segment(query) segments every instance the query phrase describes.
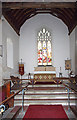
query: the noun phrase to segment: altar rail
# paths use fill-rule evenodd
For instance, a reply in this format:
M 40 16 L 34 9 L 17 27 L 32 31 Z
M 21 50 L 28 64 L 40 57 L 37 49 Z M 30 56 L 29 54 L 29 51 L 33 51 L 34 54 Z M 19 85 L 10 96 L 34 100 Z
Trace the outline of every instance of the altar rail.
M 75 82 L 75 77 L 52 77 L 52 81 L 56 81 L 54 82 L 57 83 L 62 82 L 68 80 L 69 83 L 75 83 L 76 81 Z M 21 81 L 25 80 L 23 81 L 28 81 L 32 84 L 33 84 L 37 81 L 39 80 L 37 79 L 33 78 L 35 79 L 14 79 L 14 80 L 18 81 L 17 80 Z M 4 81 L 8 81 L 11 80 L 13 83 L 13 79 L 8 79 L 4 79 Z M 22 82 L 17 82 L 17 85 L 22 85 L 20 83 Z

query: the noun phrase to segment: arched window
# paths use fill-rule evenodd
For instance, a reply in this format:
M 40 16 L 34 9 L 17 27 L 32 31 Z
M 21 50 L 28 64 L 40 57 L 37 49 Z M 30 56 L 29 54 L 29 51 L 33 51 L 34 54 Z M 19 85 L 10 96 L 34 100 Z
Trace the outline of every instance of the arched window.
M 52 54 L 51 41 L 51 33 L 47 30 L 44 28 L 43 29 L 39 31 L 37 36 L 38 40 L 38 65 L 52 65 Z
M 7 38 L 7 67 L 12 68 L 13 68 L 13 43 L 11 39 L 9 38 Z

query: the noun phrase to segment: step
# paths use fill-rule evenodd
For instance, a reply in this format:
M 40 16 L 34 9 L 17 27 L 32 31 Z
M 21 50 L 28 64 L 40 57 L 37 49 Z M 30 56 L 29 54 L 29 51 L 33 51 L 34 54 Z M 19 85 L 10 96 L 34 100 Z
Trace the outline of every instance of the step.
M 41 88 L 39 89 L 43 88 L 42 89 L 44 88 L 45 89 L 49 89 L 53 88 L 51 89 L 58 88 L 66 88 L 62 85 L 32 85 L 34 86 L 30 85 L 27 87 L 29 89 L 27 90 L 32 89 L 36 89 Z M 15 90 L 11 89 L 11 91 L 18 91 L 14 89 Z
M 65 88 L 64 86 L 59 84 L 60 85 L 32 85 L 34 86 L 30 85 L 28 86 L 28 90 L 24 90 L 24 105 L 35 104 L 57 104 L 68 105 L 68 93 Z M 22 92 L 20 92 L 14 99 L 14 104 L 17 105 L 22 105 Z M 70 94 L 71 104 L 74 105 L 75 103 L 75 96 L 73 92 L 71 90 Z
M 54 98 L 50 99 L 44 99 L 40 98 L 42 99 L 24 99 L 24 101 L 50 101 L 55 100 L 53 101 L 62 100 L 63 101 L 68 100 L 68 98 L 59 98 L 55 99 L 57 98 L 52 99 Z M 22 99 L 14 99 L 14 101 L 22 101 Z M 70 99 L 72 101 L 73 100 L 77 100 L 77 99 L 73 98 Z
M 22 110 L 22 109 L 21 109 L 19 114 L 15 117 L 15 120 L 22 120 L 23 116 L 24 117 L 26 110 L 27 112 L 28 106 L 29 105 L 23 107 L 23 112 Z M 22 106 L 21 105 L 21 107 L 22 107 Z
M 37 104 L 44 104 L 42 105 L 46 104 L 51 105 L 55 104 L 56 105 L 57 104 L 68 105 L 68 100 L 38 100 L 40 101 L 37 100 L 33 101 L 35 100 L 31 101 L 30 100 L 28 101 L 24 101 L 24 105 Z M 15 105 L 22 105 L 22 101 L 15 101 Z M 70 104 L 71 105 L 75 105 L 75 100 L 72 100 Z
M 25 91 L 25 95 L 27 93 L 28 94 L 37 93 L 35 94 L 39 93 L 43 93 L 45 94 L 48 93 L 46 94 L 50 93 L 48 94 L 52 93 L 50 94 L 56 93 L 54 94 L 61 93 L 68 93 L 65 89 L 61 90 L 62 89 L 56 89 L 58 90 L 53 89 L 55 90 L 29 90 Z M 18 93 L 21 94 L 23 92 Z M 75 92 L 71 92 L 69 93 L 73 93 Z
M 37 104 L 57 104 L 68 105 L 68 99 L 24 99 L 24 105 Z M 22 106 L 22 100 L 17 99 L 17 100 L 14 101 L 15 105 L 20 105 L 21 104 Z M 71 100 L 70 104 L 73 105 L 75 105 L 75 99 L 71 99 Z
M 26 93 L 26 91 L 24 95 L 30 96 L 31 95 L 42 95 L 40 96 L 45 95 L 67 95 L 69 93 L 55 93 L 57 92 L 53 93 L 41 93 L 43 92 L 39 93 Z M 23 95 L 21 94 L 21 93 L 17 95 L 19 96 Z M 74 93 L 71 93 L 71 95 L 74 95 Z
M 60 84 L 62 85 L 59 84 L 58 86 L 57 84 L 53 85 L 49 84 L 50 85 L 46 84 L 48 85 L 44 84 L 46 85 L 41 84 L 43 85 L 37 84 L 39 85 L 30 85 L 27 87 L 64 87 L 64 85 Z
M 21 108 L 21 106 L 17 106 L 15 107 L 8 113 L 6 117 L 3 116 L 2 118 L 4 119 L 5 118 L 10 119 L 14 119 L 16 115 L 17 115 Z
M 59 93 L 60 94 L 63 93 L 61 94 L 65 93 L 68 93 L 65 89 L 61 90 L 61 89 L 54 90 L 56 89 L 52 90 L 34 90 L 28 89 L 30 90 L 25 91 L 27 90 L 24 90 L 25 94 L 54 94 L 52 93 L 57 94 Z M 12 91 L 15 93 L 18 91 L 16 90 Z M 22 94 L 22 90 L 21 92 L 18 93 L 21 94 Z M 75 93 L 71 91 L 70 93 Z
M 41 95 L 37 94 L 27 95 L 25 93 L 24 98 L 25 100 L 26 98 L 29 99 L 33 98 L 31 99 L 35 98 L 34 99 L 38 98 L 43 99 L 56 99 L 63 98 L 61 99 L 66 98 L 68 99 L 68 94 L 39 94 Z M 14 100 L 17 99 L 22 99 L 22 94 L 20 94 L 16 96 L 15 95 Z M 75 100 L 75 95 L 74 94 L 70 94 L 70 98 L 74 98 Z
M 54 91 L 28 91 L 24 93 L 24 96 L 28 96 L 37 95 L 42 95 L 40 96 L 45 95 L 67 95 L 69 94 L 65 91 L 56 91 L 58 92 Z M 22 92 L 20 92 L 20 93 L 15 96 L 22 96 Z M 72 92 L 70 92 L 71 97 L 73 95 L 75 94 Z
M 77 118 L 77 106 L 75 105 L 76 106 L 71 106 L 71 110 L 73 111 Z
M 61 89 L 59 90 L 64 90 L 66 88 L 64 87 L 28 87 L 28 90 L 26 91 L 31 90 L 54 90 L 55 89 L 56 90 Z
M 2 119 L 6 118 L 6 117 L 11 111 L 14 107 L 12 108 L 10 108 L 6 110 L 3 114 Z

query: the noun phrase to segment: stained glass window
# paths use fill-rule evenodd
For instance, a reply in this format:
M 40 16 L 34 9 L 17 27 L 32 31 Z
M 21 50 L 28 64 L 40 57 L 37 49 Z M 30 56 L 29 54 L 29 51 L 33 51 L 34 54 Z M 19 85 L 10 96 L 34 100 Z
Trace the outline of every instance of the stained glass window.
M 47 30 L 44 28 L 43 29 L 39 31 L 37 36 L 38 42 L 38 65 L 52 65 L 52 53 L 51 40 L 51 33 Z

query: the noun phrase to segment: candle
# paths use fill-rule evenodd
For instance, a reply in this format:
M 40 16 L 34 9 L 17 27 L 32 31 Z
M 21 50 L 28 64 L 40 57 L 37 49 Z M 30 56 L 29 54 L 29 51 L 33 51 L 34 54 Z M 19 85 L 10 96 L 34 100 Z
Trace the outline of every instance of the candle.
M 61 72 L 61 66 L 60 68 L 60 74 Z

